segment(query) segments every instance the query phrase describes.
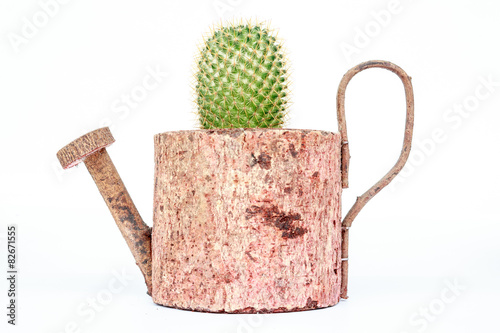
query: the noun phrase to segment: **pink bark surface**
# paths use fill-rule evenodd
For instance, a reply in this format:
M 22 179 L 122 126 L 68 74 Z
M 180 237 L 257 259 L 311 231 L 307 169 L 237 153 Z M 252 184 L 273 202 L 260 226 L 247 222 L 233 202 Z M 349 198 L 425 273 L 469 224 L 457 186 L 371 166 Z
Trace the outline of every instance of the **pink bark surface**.
M 331 306 L 338 303 L 340 295 L 340 267 L 341 223 L 340 202 L 341 190 L 340 167 L 340 135 L 331 132 L 278 129 L 258 129 L 250 130 L 232 129 L 171 132 L 155 135 L 155 164 L 154 223 L 152 239 L 153 301 L 166 306 L 199 311 L 248 313 L 297 311 Z

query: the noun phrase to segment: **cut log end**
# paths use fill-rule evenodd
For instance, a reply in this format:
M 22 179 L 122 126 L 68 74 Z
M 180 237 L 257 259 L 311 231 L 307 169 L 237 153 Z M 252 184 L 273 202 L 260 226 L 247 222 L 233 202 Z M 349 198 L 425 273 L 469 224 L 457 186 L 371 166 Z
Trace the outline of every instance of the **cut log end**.
M 108 127 L 104 127 L 88 133 L 76 139 L 58 151 L 57 156 L 59 161 L 64 169 L 70 168 L 78 164 L 87 157 L 98 151 L 111 145 L 115 141 Z

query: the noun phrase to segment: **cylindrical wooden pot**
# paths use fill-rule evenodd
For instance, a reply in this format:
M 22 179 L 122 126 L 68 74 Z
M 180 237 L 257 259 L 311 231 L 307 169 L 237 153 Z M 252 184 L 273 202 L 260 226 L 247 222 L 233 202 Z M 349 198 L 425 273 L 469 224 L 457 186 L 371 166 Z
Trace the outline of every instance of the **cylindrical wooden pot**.
M 152 241 L 153 301 L 161 305 L 198 311 L 243 313 L 264 312 L 282 312 L 327 307 L 338 303 L 340 297 L 341 239 L 341 209 L 340 134 L 320 131 L 279 129 L 230 129 L 169 132 L 155 135 L 155 167 L 154 222 Z

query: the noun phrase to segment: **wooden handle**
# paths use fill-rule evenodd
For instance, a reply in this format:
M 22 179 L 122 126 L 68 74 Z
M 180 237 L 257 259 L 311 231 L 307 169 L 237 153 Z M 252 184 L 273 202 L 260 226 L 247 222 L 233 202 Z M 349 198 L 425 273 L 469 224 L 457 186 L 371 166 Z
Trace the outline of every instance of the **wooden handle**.
M 414 100 L 411 79 L 401 68 L 394 64 L 386 61 L 369 61 L 360 64 L 351 69 L 345 74 L 340 83 L 337 95 L 337 112 L 340 132 L 342 140 L 342 159 L 341 164 L 343 189 L 348 187 L 348 177 L 349 161 L 350 157 L 348 143 L 345 115 L 345 91 L 348 83 L 354 75 L 366 69 L 376 67 L 388 69 L 398 75 L 404 84 L 406 99 L 406 119 L 405 132 L 403 146 L 400 156 L 396 163 L 387 174 L 383 176 L 380 180 L 361 196 L 357 198 L 356 202 L 347 214 L 342 223 L 343 227 L 350 227 L 354 219 L 367 202 L 391 182 L 404 166 L 410 153 L 413 129 L 414 117 Z
M 349 159 L 350 158 L 345 116 L 345 91 L 347 85 L 354 75 L 366 69 L 375 67 L 388 69 L 397 75 L 402 81 L 404 86 L 406 99 L 406 119 L 404 139 L 402 150 L 400 155 L 395 165 L 374 185 L 363 194 L 357 198 L 355 203 L 346 215 L 342 223 L 342 274 L 341 297 L 347 299 L 348 243 L 348 231 L 354 219 L 365 205 L 372 198 L 391 182 L 404 166 L 410 154 L 414 120 L 414 99 L 411 79 L 402 68 L 392 63 L 385 61 L 369 61 L 360 64 L 349 70 L 343 77 L 339 85 L 337 96 L 337 113 L 340 133 L 342 141 L 341 153 L 342 188 L 348 188 L 348 182 Z

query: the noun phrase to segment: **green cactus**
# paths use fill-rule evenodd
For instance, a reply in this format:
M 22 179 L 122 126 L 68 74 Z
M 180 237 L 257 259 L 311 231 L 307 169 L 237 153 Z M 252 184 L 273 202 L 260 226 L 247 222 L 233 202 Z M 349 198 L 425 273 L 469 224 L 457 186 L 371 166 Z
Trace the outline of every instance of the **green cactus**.
M 206 129 L 219 128 L 272 128 L 281 127 L 285 121 L 288 93 L 288 74 L 282 48 L 275 34 L 262 24 L 234 24 L 227 27 L 221 27 L 217 30 L 206 40 L 199 54 L 196 77 L 196 100 L 201 127 Z

